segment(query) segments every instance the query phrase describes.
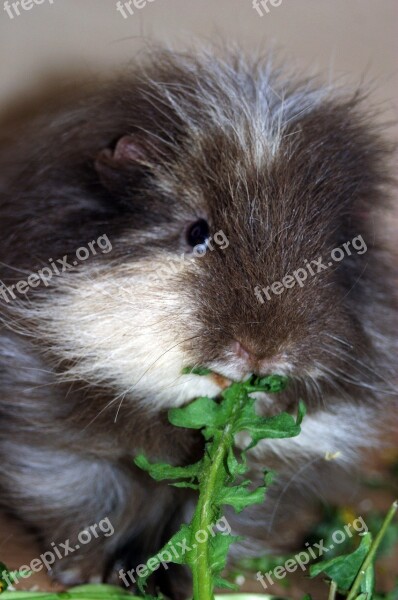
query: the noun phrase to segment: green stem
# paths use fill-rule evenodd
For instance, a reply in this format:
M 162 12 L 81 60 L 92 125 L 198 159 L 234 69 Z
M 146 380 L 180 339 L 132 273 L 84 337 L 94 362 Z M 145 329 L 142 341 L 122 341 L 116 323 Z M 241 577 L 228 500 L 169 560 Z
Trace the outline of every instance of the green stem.
M 335 600 L 337 591 L 337 584 L 333 581 L 331 581 L 329 593 L 328 598 L 328 600 Z
M 228 422 L 217 445 L 214 453 L 209 452 L 205 461 L 203 471 L 206 475 L 206 479 L 200 482 L 200 490 L 198 502 L 192 523 L 192 531 L 196 532 L 200 530 L 209 532 L 209 528 L 213 525 L 218 516 L 213 506 L 214 498 L 216 494 L 216 487 L 225 484 L 227 473 L 224 466 L 228 453 L 234 442 L 233 429 L 234 422 L 248 394 L 245 390 L 239 397 L 238 401 L 234 403 Z M 191 539 L 191 547 L 195 544 L 196 548 L 192 551 L 193 577 L 193 600 L 214 600 L 213 574 L 209 562 L 209 552 L 208 541 L 198 544 L 195 539 Z M 220 482 L 220 475 L 224 477 Z
M 358 593 L 363 579 L 369 566 L 373 563 L 376 553 L 387 530 L 395 515 L 398 509 L 398 499 L 392 505 L 386 517 L 380 530 L 371 546 L 371 547 L 351 588 L 346 600 L 354 600 Z

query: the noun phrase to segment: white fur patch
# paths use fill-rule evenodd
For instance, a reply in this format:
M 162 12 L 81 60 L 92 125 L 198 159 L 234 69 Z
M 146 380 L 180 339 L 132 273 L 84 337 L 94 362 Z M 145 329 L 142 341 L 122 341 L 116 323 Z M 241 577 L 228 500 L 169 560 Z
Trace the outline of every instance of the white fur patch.
M 177 278 L 173 273 L 159 282 L 157 275 L 161 267 L 165 267 L 167 261 L 153 258 L 149 261 L 138 261 L 121 267 L 89 269 L 60 278 L 56 289 L 49 292 L 41 305 L 28 309 L 44 337 L 48 339 L 59 356 L 71 361 L 71 365 L 64 375 L 65 379 L 81 379 L 98 384 L 111 382 L 119 391 L 114 400 L 116 410 L 121 401 L 130 397 L 145 398 L 145 407 L 156 410 L 181 405 L 201 395 L 215 396 L 221 389 L 209 378 L 192 375 L 181 375 L 182 368 L 190 365 L 190 360 L 182 348 L 183 341 L 195 336 L 190 310 L 182 302 L 181 293 L 176 290 Z

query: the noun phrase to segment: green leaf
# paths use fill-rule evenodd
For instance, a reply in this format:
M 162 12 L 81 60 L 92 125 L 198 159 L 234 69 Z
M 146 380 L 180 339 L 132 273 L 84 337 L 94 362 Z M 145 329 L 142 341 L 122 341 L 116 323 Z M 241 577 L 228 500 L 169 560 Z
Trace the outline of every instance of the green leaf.
M 258 387 L 262 388 L 264 392 L 271 393 L 277 393 L 283 391 L 287 387 L 288 383 L 288 377 L 279 375 L 268 375 L 270 376 L 254 378 L 251 384 L 254 387 Z
M 64 595 L 49 592 L 47 593 L 40 592 L 18 591 L 6 591 L 1 594 L 1 600 L 57 600 L 62 598 L 62 600 L 71 598 L 68 592 L 63 592 Z M 104 596 L 98 598 L 98 600 L 105 600 Z M 92 600 L 94 600 L 98 597 L 96 597 Z
M 242 409 L 241 414 L 234 427 L 234 432 L 237 433 L 246 430 L 253 440 L 246 450 L 250 449 L 263 439 L 278 439 L 298 436 L 301 431 L 301 424 L 306 411 L 303 402 L 299 402 L 298 413 L 296 420 L 292 415 L 285 413 L 269 417 L 262 417 L 258 416 L 254 409 L 255 400 L 250 398 L 246 404 Z
M 225 535 L 223 534 L 217 534 L 209 540 L 209 550 L 210 560 L 209 565 L 213 575 L 218 576 L 226 566 L 229 549 L 231 545 L 240 539 L 238 536 L 234 536 L 230 534 Z
M 172 559 L 170 562 L 181 565 L 188 564 L 189 558 L 189 552 L 183 552 L 179 544 L 183 544 L 183 546 L 185 541 L 189 547 L 192 534 L 192 528 L 188 524 L 183 524 L 180 528 L 163 547 L 160 553 L 163 551 L 168 551 L 172 555 Z M 176 550 L 178 546 L 180 549 L 176 556 L 174 552 L 170 551 L 172 546 Z
M 323 572 L 327 574 L 337 585 L 340 591 L 348 591 L 355 579 L 370 549 L 372 541 L 372 537 L 370 533 L 366 533 L 362 537 L 360 545 L 353 553 L 337 557 L 327 561 L 323 561 L 310 567 L 310 576 L 314 577 Z
M 175 550 L 179 547 L 179 543 L 183 543 L 183 548 L 186 541 L 188 545 L 191 538 L 191 527 L 184 523 L 180 528 L 162 548 L 156 555 L 147 560 L 148 565 L 149 560 L 157 558 L 159 563 L 163 562 L 160 559 L 162 554 L 164 555 L 167 552 L 171 560 L 163 561 L 181 565 L 188 564 L 189 558 L 189 553 L 177 552 L 176 553 L 172 551 L 172 546 Z M 145 594 L 145 588 L 147 581 L 151 576 L 153 571 L 149 571 L 147 575 L 143 576 L 137 578 L 137 584 L 140 591 Z
M 72 588 L 65 592 L 53 593 L 21 591 L 16 591 L 4 592 L 1 596 L 1 600 L 140 600 L 137 596 L 133 596 L 126 590 L 119 587 L 103 584 L 89 584 Z
M 267 471 L 264 475 L 264 481 L 267 487 L 268 487 L 273 483 L 276 478 L 276 472 L 274 471 Z
M 237 591 L 239 590 L 239 586 L 219 576 L 214 578 L 214 583 L 215 587 L 222 589 L 227 589 L 233 591 Z M 235 595 L 234 593 L 233 600 L 237 600 Z M 220 598 L 224 599 L 224 595 Z
M 171 480 L 176 479 L 191 479 L 197 477 L 201 467 L 202 461 L 200 461 L 192 465 L 181 467 L 177 467 L 164 463 L 150 463 L 144 455 L 140 454 L 134 460 L 135 464 L 141 469 L 149 473 L 154 480 L 159 481 L 169 479 Z
M 233 447 L 231 447 L 228 452 L 227 459 L 227 463 L 226 465 L 228 473 L 230 479 L 233 480 L 238 476 L 243 475 L 247 470 L 247 460 L 245 454 L 242 454 L 242 461 L 240 461 L 236 458 Z
M 169 420 L 174 426 L 195 429 L 201 429 L 205 427 L 217 428 L 225 425 L 227 416 L 223 407 L 213 400 L 207 397 L 200 397 L 185 407 L 173 409 L 169 410 Z
M 247 481 L 239 485 L 221 489 L 216 498 L 216 502 L 222 505 L 230 505 L 239 513 L 245 508 L 254 504 L 259 504 L 263 502 L 266 494 L 266 486 L 261 486 L 256 489 L 251 491 L 248 487 L 251 482 Z
M 197 491 L 199 490 L 199 484 L 196 484 L 188 482 L 181 481 L 181 482 L 172 483 L 170 484 L 172 487 L 181 488 L 191 489 Z
M 95 597 L 102 598 L 110 598 L 116 600 L 120 598 L 126 599 L 129 598 L 133 600 L 135 597 L 131 595 L 129 591 L 119 587 L 106 584 L 88 584 L 79 586 L 71 588 L 68 592 L 73 600 L 75 597 L 81 600 L 86 596 L 92 599 Z

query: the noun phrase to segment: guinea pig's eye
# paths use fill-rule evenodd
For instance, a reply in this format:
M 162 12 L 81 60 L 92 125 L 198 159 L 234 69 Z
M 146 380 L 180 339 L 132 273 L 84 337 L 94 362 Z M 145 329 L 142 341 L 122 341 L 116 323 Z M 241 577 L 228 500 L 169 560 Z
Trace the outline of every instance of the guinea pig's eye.
M 192 247 L 205 244 L 209 238 L 209 226 L 206 220 L 202 219 L 199 219 L 189 226 L 187 230 L 186 236 L 186 240 L 188 244 Z

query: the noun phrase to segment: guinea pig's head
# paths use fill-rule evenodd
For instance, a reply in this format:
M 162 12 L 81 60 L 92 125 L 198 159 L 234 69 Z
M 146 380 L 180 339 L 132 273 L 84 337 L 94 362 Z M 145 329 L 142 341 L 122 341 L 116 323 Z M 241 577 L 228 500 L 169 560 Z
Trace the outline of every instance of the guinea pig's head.
M 388 327 L 393 313 L 388 296 L 388 268 L 374 214 L 385 206 L 388 150 L 361 111 L 358 98 L 324 90 L 306 82 L 294 84 L 272 73 L 266 63 L 247 64 L 233 57 L 225 62 L 208 56 L 197 58 L 166 56 L 143 73 L 121 82 L 103 104 L 98 122 L 105 121 L 113 136 L 96 151 L 91 177 L 102 200 L 116 208 L 113 216 L 101 219 L 102 233 L 108 235 L 113 251 L 95 257 L 58 280 L 56 290 L 47 293 L 45 334 L 52 342 L 58 356 L 67 359 L 71 377 L 113 385 L 124 398 L 133 398 L 154 409 L 180 405 L 202 394 L 217 394 L 223 379 L 181 374 L 184 367 L 201 365 L 230 380 L 240 380 L 252 374 L 282 373 L 319 395 L 325 386 L 339 393 L 367 388 L 367 393 L 384 387 Z

